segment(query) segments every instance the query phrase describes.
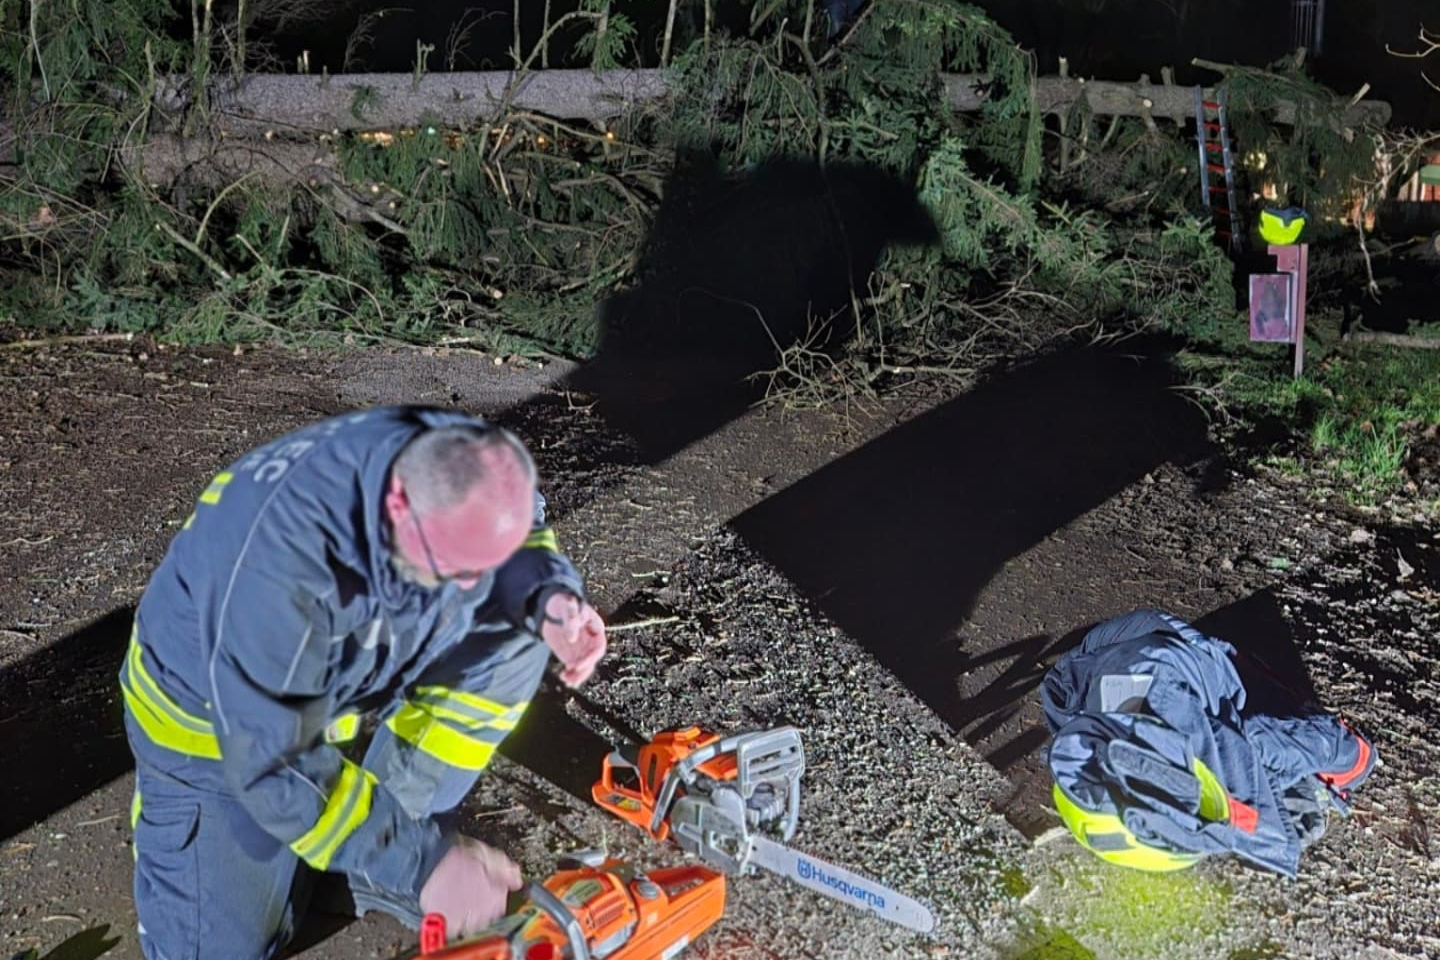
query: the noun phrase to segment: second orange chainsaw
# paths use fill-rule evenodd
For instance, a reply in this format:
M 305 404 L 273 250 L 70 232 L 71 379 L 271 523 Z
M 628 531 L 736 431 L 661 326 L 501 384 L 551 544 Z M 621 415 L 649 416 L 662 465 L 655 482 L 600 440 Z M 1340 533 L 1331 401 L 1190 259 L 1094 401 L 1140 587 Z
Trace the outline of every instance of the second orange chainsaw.
M 694 726 L 661 732 L 641 747 L 614 751 L 603 763 L 601 776 L 591 789 L 594 800 L 602 807 L 646 831 L 657 840 L 671 839 L 706 865 L 728 875 L 752 873 L 757 866 L 786 877 L 811 889 L 919 932 L 931 932 L 936 924 L 928 907 L 851 870 L 788 848 L 799 820 L 800 779 L 805 766 L 799 731 L 788 726 L 724 737 Z

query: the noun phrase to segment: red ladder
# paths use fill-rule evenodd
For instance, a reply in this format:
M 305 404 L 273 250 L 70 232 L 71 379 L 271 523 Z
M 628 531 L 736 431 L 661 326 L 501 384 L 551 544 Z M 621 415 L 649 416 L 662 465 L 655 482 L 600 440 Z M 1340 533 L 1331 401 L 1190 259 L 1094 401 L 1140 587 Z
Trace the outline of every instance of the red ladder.
M 1226 115 L 1226 98 L 1223 90 L 1216 90 L 1213 100 L 1206 99 L 1202 87 L 1196 86 L 1194 94 L 1201 200 L 1203 208 L 1217 221 L 1216 234 L 1225 238 L 1232 253 L 1240 250 L 1241 240 L 1239 213 L 1236 197 L 1233 155 Z

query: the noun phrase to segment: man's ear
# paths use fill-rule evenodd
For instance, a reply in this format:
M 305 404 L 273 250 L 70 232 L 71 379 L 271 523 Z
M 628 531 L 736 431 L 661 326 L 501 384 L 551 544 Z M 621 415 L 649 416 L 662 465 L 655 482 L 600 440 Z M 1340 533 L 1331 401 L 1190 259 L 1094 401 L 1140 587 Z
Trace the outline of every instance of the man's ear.
M 411 509 L 406 492 L 398 476 L 391 475 L 384 499 L 385 511 L 390 520 L 394 522 L 404 517 Z

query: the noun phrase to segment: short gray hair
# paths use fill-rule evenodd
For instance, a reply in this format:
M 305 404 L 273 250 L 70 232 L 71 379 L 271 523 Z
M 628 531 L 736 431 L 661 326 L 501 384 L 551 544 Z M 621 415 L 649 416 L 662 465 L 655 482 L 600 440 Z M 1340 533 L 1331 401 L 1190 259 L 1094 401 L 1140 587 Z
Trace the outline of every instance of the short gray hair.
M 487 472 L 481 455 L 488 449 L 508 448 L 520 463 L 528 481 L 533 487 L 537 481 L 537 470 L 532 456 L 521 440 L 508 430 L 494 425 L 458 424 L 432 428 L 419 433 L 407 443 L 396 458 L 391 471 L 401 482 L 414 511 L 422 515 L 447 510 L 461 503 L 474 487 L 485 480 Z

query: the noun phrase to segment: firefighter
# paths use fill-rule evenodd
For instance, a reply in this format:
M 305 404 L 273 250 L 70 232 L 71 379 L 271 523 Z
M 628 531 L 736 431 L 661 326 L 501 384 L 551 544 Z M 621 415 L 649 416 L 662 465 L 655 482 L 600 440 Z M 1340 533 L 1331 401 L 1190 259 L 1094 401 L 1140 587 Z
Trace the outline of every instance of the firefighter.
M 520 887 L 519 869 L 503 853 L 447 827 L 448 818 L 522 715 L 554 653 L 565 684 L 576 688 L 590 676 L 606 648 L 604 623 L 585 598 L 582 580 L 547 526 L 533 460 L 509 431 L 452 411 L 388 406 L 323 420 L 261 446 L 214 477 L 170 546 L 141 598 L 120 679 L 137 773 L 132 813 L 135 859 L 134 891 L 142 951 L 149 960 L 258 960 L 276 955 L 294 931 L 317 870 L 347 882 L 357 915 L 378 909 L 415 928 L 424 913 L 441 913 L 454 934 L 478 929 L 503 914 L 507 893 Z M 375 729 L 362 758 L 346 748 L 368 717 Z

